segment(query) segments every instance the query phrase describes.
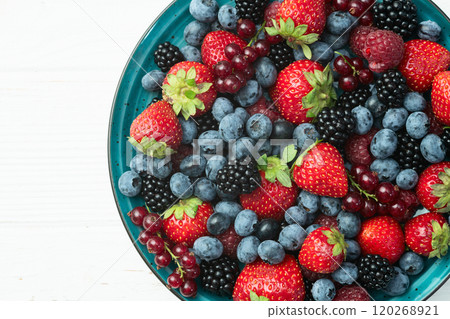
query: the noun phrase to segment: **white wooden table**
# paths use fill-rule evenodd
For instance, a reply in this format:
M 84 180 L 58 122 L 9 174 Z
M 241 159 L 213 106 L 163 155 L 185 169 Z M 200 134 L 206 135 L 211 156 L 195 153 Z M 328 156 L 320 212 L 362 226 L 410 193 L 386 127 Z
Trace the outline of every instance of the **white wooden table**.
M 177 300 L 152 274 L 131 244 L 117 212 L 110 186 L 106 153 L 108 122 L 111 104 L 119 77 L 131 51 L 147 27 L 171 1 L 167 0 L 39 0 L 1 0 L 0 5 L 0 164 L 0 300 Z M 438 300 L 450 300 L 450 282 L 431 298 Z M 450 14 L 450 4 L 445 0 L 437 0 L 446 10 Z

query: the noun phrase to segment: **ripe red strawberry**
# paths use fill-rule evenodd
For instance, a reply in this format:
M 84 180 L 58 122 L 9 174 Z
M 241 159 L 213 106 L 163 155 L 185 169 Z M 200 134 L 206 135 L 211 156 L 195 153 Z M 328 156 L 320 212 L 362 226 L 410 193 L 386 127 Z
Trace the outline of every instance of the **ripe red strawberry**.
M 435 76 L 441 72 L 446 71 L 450 65 L 450 52 L 438 43 L 425 40 L 416 39 L 405 43 L 405 51 L 404 56 L 398 68 L 404 76 L 410 89 L 419 92 L 425 92 L 431 88 Z
M 324 69 L 319 63 L 308 60 L 300 60 L 293 63 L 279 73 L 277 80 L 270 92 L 271 97 L 280 112 L 285 119 L 297 125 L 306 122 L 311 122 L 323 108 L 333 106 L 337 98 L 336 92 L 332 85 L 333 79 L 329 65 Z
M 235 259 L 237 259 L 237 247 L 241 241 L 242 237 L 237 234 L 235 230 L 233 225 L 231 225 L 225 232 L 215 237 L 223 244 L 223 254 Z
M 342 234 L 336 228 L 320 227 L 312 232 L 306 237 L 299 254 L 299 262 L 306 268 L 312 271 L 325 274 L 332 273 L 337 270 L 345 258 L 347 249 L 347 245 Z
M 289 174 L 289 169 L 278 157 L 270 157 L 262 156 L 258 162 L 261 176 L 261 186 L 249 194 L 244 194 L 240 195 L 241 204 L 244 209 L 248 209 L 254 211 L 258 215 L 259 219 L 272 218 L 276 220 L 282 220 L 287 209 L 295 204 L 296 199 L 299 193 L 298 187 L 292 183 Z
M 365 44 L 362 52 L 364 56 L 369 62 L 369 67 L 373 72 L 382 73 L 397 66 L 402 59 L 404 52 L 403 44 L 404 45 L 402 37 L 390 30 L 376 30 L 367 35 Z
M 368 35 L 372 32 L 378 30 L 376 27 L 368 26 L 358 26 L 351 32 L 350 41 L 350 46 L 354 53 L 361 58 L 364 58 L 363 52 L 367 38 Z
M 333 301 L 372 301 L 372 299 L 366 290 L 362 287 L 358 285 L 354 284 L 352 285 L 344 286 L 338 290 Z
M 208 235 L 206 224 L 208 219 L 213 214 L 213 208 L 211 204 L 207 202 L 203 202 L 197 198 L 193 197 L 185 200 L 182 200 L 177 204 L 168 209 L 163 216 L 163 229 L 168 238 L 177 244 L 179 243 L 183 243 L 190 247 L 191 247 L 197 238 Z
M 450 207 L 447 205 L 450 199 L 450 162 L 442 162 L 440 163 L 431 165 L 420 175 L 416 190 L 417 197 L 423 206 L 430 211 L 445 212 L 450 212 Z
M 348 191 L 348 182 L 342 157 L 336 148 L 330 144 L 325 143 L 314 144 L 299 157 L 294 165 L 293 172 L 293 179 L 300 188 L 317 195 L 339 198 L 344 197 Z
M 361 230 L 356 239 L 359 244 L 360 244 L 363 255 L 372 254 L 377 254 L 384 258 L 388 259 L 391 264 L 393 264 L 399 260 L 405 249 L 405 241 L 402 229 L 399 223 L 389 216 L 379 216 L 367 220 L 362 223 Z
M 354 134 L 347 140 L 345 150 L 346 155 L 348 159 L 352 165 L 363 165 L 370 166 L 374 159 L 370 151 L 370 145 L 372 140 L 374 136 L 378 131 L 375 127 L 368 132 L 368 133 L 364 135 L 360 135 Z
M 431 258 L 436 257 L 440 258 L 446 255 L 450 244 L 450 228 L 445 218 L 440 213 L 428 213 L 417 216 L 405 224 L 405 235 L 406 243 L 411 250 L 418 254 Z
M 200 63 L 184 61 L 173 66 L 169 71 L 162 85 L 164 99 L 171 104 L 174 111 L 177 115 L 181 113 L 186 120 L 191 116 L 195 117 L 200 116 L 210 110 L 217 96 L 216 90 L 213 84 L 214 80 L 213 73 L 204 65 Z
M 214 31 L 207 34 L 203 41 L 201 49 L 202 59 L 203 63 L 211 69 L 212 69 L 214 65 L 221 61 L 230 61 L 225 55 L 224 50 L 227 45 L 231 43 L 236 43 L 242 48 L 246 47 L 247 43 L 243 40 L 237 36 L 229 32 L 220 30 L 218 31 Z
M 282 117 L 278 110 L 274 104 L 270 102 L 263 96 L 258 101 L 258 102 L 251 106 L 246 109 L 247 113 L 251 116 L 258 113 L 266 115 L 273 123 L 277 120 L 282 119 Z
M 299 265 L 292 255 L 286 255 L 282 263 L 275 265 L 268 264 L 259 259 L 251 264 L 247 264 L 242 271 L 236 281 L 233 294 L 233 301 L 268 301 L 303 301 L 305 296 L 305 290 L 302 276 Z
M 142 112 L 133 122 L 130 128 L 130 135 L 129 142 L 141 152 L 153 157 L 162 158 L 174 152 L 180 145 L 182 138 L 182 133 L 181 126 L 177 117 L 170 105 L 164 101 L 159 101 L 159 102 L 149 105 L 147 109 Z
M 325 226 L 327 227 L 334 228 L 338 229 L 338 224 L 336 216 L 328 216 L 324 214 L 319 214 L 315 219 L 313 223 L 313 224 L 317 224 L 321 226 Z
M 437 119 L 442 123 L 446 125 L 450 125 L 450 71 L 446 71 L 438 74 L 435 78 L 433 82 L 431 97 L 432 97 L 432 105 L 433 111 Z
M 266 23 L 266 27 L 273 27 L 274 25 L 274 19 L 276 22 L 276 18 L 278 13 L 279 7 L 281 6 L 281 2 L 275 1 L 268 5 L 265 11 L 264 18 L 264 19 Z M 268 40 L 271 44 L 275 44 L 279 43 L 284 40 L 282 36 L 280 35 L 271 36 L 266 32 L 265 31 L 266 40 Z

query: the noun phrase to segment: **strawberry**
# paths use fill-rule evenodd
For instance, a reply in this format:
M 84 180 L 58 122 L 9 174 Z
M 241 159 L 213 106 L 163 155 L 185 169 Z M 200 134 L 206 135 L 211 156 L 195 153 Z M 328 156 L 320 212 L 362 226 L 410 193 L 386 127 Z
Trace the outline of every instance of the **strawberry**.
M 214 79 L 213 73 L 204 65 L 200 63 L 184 61 L 173 66 L 169 71 L 163 83 L 163 98 L 172 105 L 173 110 L 177 115 L 181 112 L 186 121 L 190 116 L 197 117 L 202 115 L 210 110 L 217 96 L 217 93 L 213 85 Z
M 450 207 L 447 205 L 450 200 L 450 162 L 442 162 L 440 163 L 431 165 L 420 175 L 416 190 L 417 197 L 423 206 L 430 211 L 445 212 L 450 212 Z
M 265 155 L 258 160 L 258 166 L 260 170 L 261 180 L 261 186 L 249 194 L 244 194 L 240 195 L 240 202 L 244 209 L 248 209 L 254 211 L 260 219 L 272 218 L 281 221 L 284 217 L 285 211 L 294 204 L 299 193 L 298 187 L 292 183 L 289 174 L 289 168 L 283 161 L 276 157 L 268 157 Z
M 304 300 L 305 294 L 304 284 L 299 265 L 292 255 L 286 255 L 282 263 L 274 265 L 268 264 L 259 259 L 252 263 L 246 265 L 238 277 L 235 284 L 233 294 L 233 301 L 240 301 L 300 301 Z
M 142 112 L 133 122 L 130 128 L 130 135 L 129 142 L 139 151 L 153 157 L 163 158 L 167 155 L 172 154 L 180 145 L 182 138 L 182 132 L 180 123 L 175 113 L 167 102 L 163 101 L 159 101 L 159 102 L 149 105 L 147 109 Z
M 438 74 L 433 81 L 431 97 L 432 99 L 432 105 L 433 111 L 437 119 L 442 123 L 446 125 L 450 125 L 450 71 L 446 71 Z
M 333 301 L 372 301 L 372 299 L 366 290 L 362 287 L 356 284 L 351 285 L 345 286 L 337 290 L 335 297 L 334 297 Z
M 300 60 L 293 63 L 279 73 L 277 80 L 270 92 L 271 97 L 280 112 L 285 119 L 297 125 L 306 122 L 311 122 L 323 108 L 333 106 L 337 98 L 336 92 L 332 85 L 333 79 L 330 67 L 328 66 L 324 69 L 319 63 L 308 60 Z
M 411 250 L 416 253 L 431 258 L 436 257 L 440 258 L 446 255 L 450 244 L 450 228 L 445 218 L 440 213 L 426 213 L 413 218 L 413 219 L 406 223 L 405 228 L 405 235 L 406 243 Z
M 235 43 L 239 45 L 242 48 L 246 47 L 247 43 L 243 40 L 237 36 L 229 32 L 220 30 L 218 31 L 214 31 L 207 34 L 203 41 L 201 49 L 202 59 L 203 63 L 211 69 L 220 61 L 230 61 L 225 55 L 224 49 L 228 44 Z
M 348 183 L 343 158 L 335 147 L 327 143 L 315 143 L 310 146 L 297 160 L 293 168 L 293 179 L 300 188 L 317 195 L 333 197 L 337 198 L 344 197 L 348 191 Z
M 337 270 L 345 258 L 348 244 L 344 241 L 344 237 L 337 229 L 328 227 L 320 227 L 309 234 L 306 238 L 299 253 L 299 261 L 302 266 L 312 271 L 325 274 L 332 273 Z
M 441 72 L 446 71 L 450 65 L 450 52 L 438 43 L 425 40 L 418 40 L 412 40 L 405 43 L 405 50 L 403 58 L 398 68 L 404 76 L 406 78 L 408 86 L 414 91 L 421 92 L 425 92 L 431 88 L 435 76 Z
M 363 255 L 372 254 L 379 255 L 384 258 L 388 259 L 391 264 L 393 264 L 398 261 L 405 250 L 404 243 L 405 241 L 402 229 L 399 223 L 389 216 L 379 216 L 367 220 L 362 223 L 361 230 L 356 239 L 359 244 L 360 244 Z
M 197 238 L 208 235 L 207 226 L 206 226 L 208 218 L 213 214 L 213 208 L 211 204 L 207 202 L 203 202 L 197 198 L 193 197 L 185 200 L 182 200 L 177 204 L 165 211 L 163 217 L 163 229 L 168 238 L 175 243 L 183 243 L 191 247 Z

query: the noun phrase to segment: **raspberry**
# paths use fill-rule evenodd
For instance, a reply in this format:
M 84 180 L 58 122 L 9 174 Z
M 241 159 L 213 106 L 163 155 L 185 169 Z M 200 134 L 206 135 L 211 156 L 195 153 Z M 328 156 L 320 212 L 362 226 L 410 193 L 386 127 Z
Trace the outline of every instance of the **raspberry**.
M 366 41 L 368 35 L 372 32 L 378 30 L 377 28 L 369 26 L 359 26 L 353 30 L 351 34 L 350 40 L 350 44 L 351 48 L 356 55 L 362 58 L 364 58 L 363 51 Z
M 404 43 L 402 37 L 392 31 L 384 30 L 378 30 L 370 33 L 367 38 L 363 52 L 364 56 L 369 62 L 369 67 L 373 72 L 382 73 L 392 68 L 394 68 L 401 62 L 404 52 Z
M 352 136 L 348 139 L 346 144 L 345 153 L 348 159 L 352 165 L 358 165 L 360 164 L 368 166 L 372 163 L 374 159 L 370 152 L 370 145 L 373 138 L 377 131 L 376 129 L 373 129 L 364 135 L 356 135 L 356 134 Z
M 441 135 L 444 131 L 443 126 L 437 119 L 433 111 L 430 103 L 428 103 L 426 108 L 424 111 L 424 113 L 428 116 L 430 123 L 429 133 L 432 134 Z
M 237 257 L 236 253 L 237 251 L 237 247 L 242 239 L 243 238 L 236 234 L 234 227 L 230 226 L 227 231 L 226 231 L 222 234 L 215 237 L 222 243 L 223 247 L 223 254 L 232 258 L 236 259 Z
M 367 291 L 363 288 L 355 284 L 353 285 L 344 286 L 338 290 L 335 297 L 332 301 L 371 301 L 371 298 Z
M 192 155 L 193 153 L 193 147 L 190 145 L 181 145 L 177 150 L 177 152 L 173 155 L 172 156 L 172 163 L 173 171 L 178 173 L 180 165 L 183 159 L 189 155 Z
M 258 113 L 266 115 L 273 123 L 277 120 L 282 119 L 282 117 L 277 108 L 264 97 L 261 97 L 261 99 L 253 105 L 246 109 L 247 111 L 250 115 L 251 116 Z
M 337 219 L 334 215 L 334 217 L 325 215 L 324 214 L 320 214 L 314 221 L 313 224 L 319 224 L 319 225 L 338 229 L 338 226 Z
M 273 2 L 266 8 L 264 16 L 264 20 L 266 21 L 266 27 L 274 27 L 272 19 L 275 20 L 278 12 L 279 7 L 282 6 L 280 2 L 274 1 L 276 2 Z M 280 43 L 283 39 L 280 35 L 272 36 L 271 36 L 266 33 L 266 38 L 270 43 L 275 44 Z

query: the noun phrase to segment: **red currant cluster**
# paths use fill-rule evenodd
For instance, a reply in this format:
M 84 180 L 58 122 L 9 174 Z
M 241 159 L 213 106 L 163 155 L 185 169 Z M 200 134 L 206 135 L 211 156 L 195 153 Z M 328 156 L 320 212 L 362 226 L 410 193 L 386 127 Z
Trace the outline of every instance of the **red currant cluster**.
M 143 207 L 137 207 L 127 213 L 133 223 L 138 226 L 142 226 L 144 229 L 139 235 L 138 239 L 141 244 L 145 245 L 150 253 L 155 254 L 155 264 L 160 268 L 168 267 L 173 260 L 177 267 L 171 275 L 167 278 L 167 282 L 170 287 L 174 289 L 180 289 L 180 293 L 185 297 L 192 297 L 196 295 L 197 291 L 197 286 L 194 279 L 198 277 L 201 271 L 199 266 L 193 253 L 189 252 L 188 247 L 182 244 L 177 244 L 173 245 L 169 240 L 163 239 L 160 231 L 162 227 L 162 221 L 159 215 L 154 213 L 149 213 L 147 209 Z
M 373 25 L 374 20 L 374 16 L 370 8 L 375 4 L 376 0 L 333 0 L 333 5 L 336 10 L 341 11 L 348 11 L 351 15 L 359 18 L 359 24 L 365 26 L 369 26 Z
M 400 190 L 397 186 L 389 182 L 380 182 L 376 172 L 370 171 L 369 167 L 364 165 L 356 165 L 352 167 L 350 174 L 351 187 L 349 193 L 343 199 L 342 208 L 349 212 L 355 213 L 359 212 L 364 218 L 369 218 L 375 215 L 381 215 L 379 216 L 389 215 L 400 222 L 405 222 L 411 218 L 420 204 L 417 197 L 414 192 L 404 190 Z
M 335 59 L 333 67 L 336 72 L 340 75 L 339 81 L 339 85 L 342 90 L 347 91 L 353 91 L 357 89 L 360 84 L 364 85 L 368 85 L 374 81 L 374 76 L 373 72 L 369 69 L 364 67 L 364 63 L 362 59 L 358 57 L 352 58 L 342 55 Z

